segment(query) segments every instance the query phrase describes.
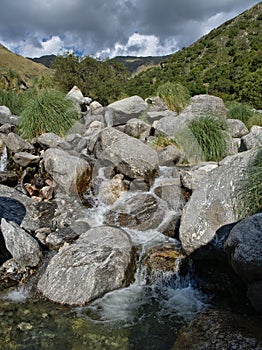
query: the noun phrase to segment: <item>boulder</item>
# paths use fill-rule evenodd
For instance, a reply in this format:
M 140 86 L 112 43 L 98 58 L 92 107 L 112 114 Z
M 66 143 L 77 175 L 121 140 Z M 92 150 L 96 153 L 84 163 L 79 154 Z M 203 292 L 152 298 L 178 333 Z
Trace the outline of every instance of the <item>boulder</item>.
M 144 139 L 145 141 L 150 134 L 151 128 L 151 126 L 150 125 L 142 120 L 135 118 L 131 119 L 126 123 L 126 124 L 124 128 L 124 132 L 128 135 L 132 137 L 137 138 L 143 141 Z
M 238 219 L 237 210 L 237 189 L 251 161 L 256 155 L 258 151 L 255 149 L 250 151 L 240 153 L 236 155 L 226 157 L 220 164 L 220 166 L 208 172 L 206 176 L 199 182 L 197 187 L 193 192 L 182 213 L 180 230 L 179 235 L 183 248 L 188 255 L 197 249 L 215 239 L 217 230 L 226 225 L 236 222 Z
M 8 134 L 7 135 L 3 134 L 1 136 L 7 148 L 11 151 L 15 153 L 23 151 L 27 151 L 31 152 L 34 151 L 34 147 L 27 141 L 22 138 L 18 135 L 12 132 Z
M 250 128 L 250 133 L 242 137 L 241 140 L 242 144 L 241 145 L 241 149 L 245 150 L 249 150 L 256 147 L 261 147 L 262 145 L 262 127 L 258 126 L 252 126 L 251 130 Z
M 148 111 L 147 114 L 147 119 L 150 124 L 153 124 L 154 122 L 159 120 L 165 117 L 172 116 L 174 117 L 177 116 L 177 113 L 173 111 L 166 109 L 167 110 L 159 111 Z
M 104 113 L 104 109 L 102 105 L 97 101 L 92 101 L 89 106 L 90 108 L 90 110 L 91 114 L 96 115 L 100 115 Z
M 257 313 L 262 314 L 262 280 L 258 280 L 260 281 L 255 281 L 251 283 L 248 284 L 247 296 L 250 301 L 251 304 L 256 311 Z
M 68 193 L 82 193 L 86 191 L 89 186 L 90 181 L 92 176 L 92 171 L 90 166 L 88 162 L 81 158 L 76 156 L 71 155 L 65 151 L 57 148 L 50 148 L 45 151 L 43 157 L 44 165 L 45 169 L 50 175 L 53 179 L 56 182 Z
M 12 114 L 9 108 L 5 106 L 0 106 L 0 125 L 6 124 L 6 123 L 10 124 L 15 125 L 17 126 L 19 122 L 19 117 Z
M 59 136 L 54 133 L 50 132 L 48 133 L 44 133 L 40 135 L 37 139 L 37 141 L 42 147 L 51 148 L 60 148 L 64 150 L 68 150 L 72 149 L 72 147 L 69 142 L 68 142 Z
M 106 165 L 111 164 L 116 171 L 132 179 L 142 179 L 146 182 L 151 184 L 153 181 L 158 171 L 158 156 L 156 151 L 139 140 L 129 136 L 122 132 L 110 127 L 108 127 L 101 131 L 94 147 L 94 153 L 97 159 Z
M 227 128 L 233 138 L 240 138 L 248 134 L 249 132 L 246 126 L 241 120 L 235 119 L 227 119 L 226 122 Z
M 174 145 L 168 145 L 168 146 L 158 152 L 159 161 L 159 165 L 162 166 L 173 166 L 182 161 L 184 157 L 184 155 L 178 147 Z
M 132 251 L 132 245 L 129 237 L 123 229 L 107 226 L 93 228 L 82 234 L 75 243 L 60 250 L 50 261 L 44 273 L 40 279 L 37 285 L 38 290 L 47 298 L 57 303 L 73 305 L 83 305 L 101 296 L 110 291 L 126 286 L 132 277 L 134 266 L 134 261 Z
M 147 193 L 135 193 L 129 192 L 126 196 L 122 196 L 119 200 L 118 199 L 106 214 L 105 217 L 105 223 L 110 225 L 114 225 L 120 227 L 126 227 L 138 230 L 143 231 L 150 229 L 155 229 L 159 226 L 163 219 L 165 215 L 165 211 L 161 204 L 159 200 L 151 194 Z
M 17 224 L 14 222 L 9 222 L 2 218 L 1 223 L 1 229 L 5 242 L 6 247 L 16 262 L 20 267 L 27 267 L 25 266 L 33 267 L 37 266 L 41 260 L 42 254 L 40 247 L 36 240 Z
M 66 97 L 74 103 L 77 103 L 79 105 L 85 104 L 86 102 L 86 101 L 81 91 L 77 86 L 73 86 L 73 88 L 67 93 Z
M 141 114 L 147 110 L 147 104 L 141 97 L 137 96 L 133 96 L 114 102 L 107 107 L 105 113 L 105 119 L 108 126 L 115 126 L 119 125 L 124 124 L 129 120 L 133 118 L 138 118 Z
M 210 171 L 211 171 L 218 167 L 218 163 L 214 162 L 203 162 L 186 169 L 181 170 L 181 182 L 184 188 L 191 191 L 195 190 Z
M 17 152 L 19 153 L 15 153 L 13 157 L 14 162 L 18 164 L 23 167 L 25 167 L 29 165 L 30 164 L 35 164 L 39 162 L 41 157 L 30 154 L 32 153 L 24 152 Z

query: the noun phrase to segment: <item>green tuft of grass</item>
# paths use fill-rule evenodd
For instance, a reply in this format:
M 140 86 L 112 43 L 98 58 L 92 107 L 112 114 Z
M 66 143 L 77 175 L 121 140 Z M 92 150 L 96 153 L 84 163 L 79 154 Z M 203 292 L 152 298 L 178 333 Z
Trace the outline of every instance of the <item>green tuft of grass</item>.
M 14 91 L 7 91 L 4 90 L 0 91 L 0 104 L 1 106 L 5 106 L 9 108 L 12 114 L 16 115 L 20 115 L 23 109 L 23 93 L 18 93 Z
M 47 90 L 42 90 L 38 91 L 34 90 L 28 91 L 27 97 L 25 103 L 25 107 L 21 115 L 19 130 L 21 135 L 26 138 L 31 139 L 40 135 L 46 132 L 52 132 L 63 137 L 73 125 L 77 118 L 77 113 L 71 102 L 65 98 L 65 94 L 59 91 L 52 89 Z
M 220 120 L 216 118 L 207 116 L 203 116 L 194 120 L 189 124 L 189 128 L 195 138 L 201 149 L 203 153 L 204 157 L 206 161 L 219 161 L 225 157 L 227 152 L 227 144 L 225 132 L 225 124 Z
M 156 136 L 152 142 L 152 146 L 157 149 L 161 149 L 166 147 L 170 145 L 173 145 L 178 146 L 174 139 L 172 139 L 165 135 L 161 134 L 160 134 Z
M 249 119 L 253 116 L 253 114 L 251 110 L 247 105 L 239 103 L 231 103 L 230 105 L 229 103 L 229 108 L 227 114 L 227 119 L 236 119 L 241 120 L 247 127 Z
M 257 153 L 256 157 L 251 161 L 249 166 L 242 180 L 240 180 L 237 190 L 237 213 L 239 220 L 257 213 L 262 212 L 262 148 L 260 148 Z
M 179 114 L 187 105 L 189 101 L 190 95 L 188 90 L 186 87 L 179 83 L 174 83 L 168 82 L 164 84 L 159 86 L 156 92 L 159 97 L 163 100 L 169 109 L 174 111 L 178 113 Z

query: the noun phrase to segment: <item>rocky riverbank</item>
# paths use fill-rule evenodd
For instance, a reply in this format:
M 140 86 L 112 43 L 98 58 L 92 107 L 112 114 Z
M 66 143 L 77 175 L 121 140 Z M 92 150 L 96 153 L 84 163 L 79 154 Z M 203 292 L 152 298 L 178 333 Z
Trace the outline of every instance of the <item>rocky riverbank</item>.
M 3 154 L 8 155 L 8 164 L 0 173 L 0 206 L 1 226 L 0 249 L 0 278 L 2 291 L 34 278 L 35 291 L 50 301 L 67 305 L 86 305 L 109 292 L 126 287 L 134 280 L 139 258 L 146 270 L 148 284 L 152 283 L 154 274 L 160 271 L 169 271 L 175 275 L 180 268 L 181 274 L 191 274 L 200 289 L 231 299 L 243 300 L 243 312 L 262 314 L 262 213 L 240 220 L 237 209 L 238 202 L 237 190 L 253 160 L 261 152 L 262 140 L 262 128 L 254 126 L 249 132 L 239 120 L 226 120 L 226 109 L 221 99 L 207 95 L 194 96 L 187 107 L 179 115 L 169 110 L 159 98 L 150 99 L 150 104 L 137 96 L 118 101 L 104 108 L 97 102 L 83 97 L 78 89 L 74 88 L 68 95 L 74 102 L 78 110 L 80 119 L 64 138 L 52 133 L 46 133 L 32 140 L 25 140 L 17 134 L 18 116 L 13 116 L 6 107 L 0 107 L 0 144 Z M 227 156 L 220 162 L 205 162 L 198 152 L 185 154 L 183 143 L 158 144 L 159 137 L 172 138 L 174 134 L 186 129 L 189 122 L 205 114 L 213 116 L 227 122 Z M 172 245 L 154 245 L 141 254 L 141 248 L 130 231 L 141 237 L 149 232 L 172 239 Z M 248 335 L 244 331 L 241 349 L 259 349 L 262 340 L 252 333 L 252 341 L 247 339 Z M 210 314 L 209 322 L 221 333 L 220 316 L 214 312 Z M 221 344 L 233 344 L 235 340 L 226 335 Z M 205 315 L 199 321 L 199 329 L 204 327 Z M 217 349 L 211 339 L 206 348 Z M 199 149 L 194 140 L 190 141 L 194 150 Z M 213 325 L 214 317 L 220 325 Z

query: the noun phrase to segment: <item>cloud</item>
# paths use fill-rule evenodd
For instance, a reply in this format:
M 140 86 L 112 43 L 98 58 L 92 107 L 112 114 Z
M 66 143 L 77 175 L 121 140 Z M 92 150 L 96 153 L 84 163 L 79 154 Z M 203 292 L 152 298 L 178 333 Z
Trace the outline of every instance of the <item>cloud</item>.
M 188 46 L 202 35 L 214 27 L 235 16 L 258 2 L 257 0 L 219 0 L 215 1 L 205 0 L 116 0 L 47 0 L 43 1 L 29 0 L 1 0 L 0 25 L 0 42 L 9 48 L 17 47 L 17 53 L 26 52 L 28 56 L 47 54 L 53 49 L 53 53 L 58 53 L 72 49 L 82 52 L 86 55 L 95 55 L 100 52 L 133 54 L 137 53 L 140 55 L 169 53 L 173 48 Z

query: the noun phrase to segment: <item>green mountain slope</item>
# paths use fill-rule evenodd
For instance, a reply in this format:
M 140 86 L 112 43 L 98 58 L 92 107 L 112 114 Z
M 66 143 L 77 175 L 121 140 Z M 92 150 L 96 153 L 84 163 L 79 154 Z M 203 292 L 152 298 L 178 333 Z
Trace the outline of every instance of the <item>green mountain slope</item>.
M 34 62 L 22 56 L 15 54 L 2 45 L 0 43 L 0 86 L 6 87 L 6 86 L 14 84 L 15 79 L 17 82 L 17 84 L 22 83 L 29 85 L 33 78 L 44 74 L 49 72 L 48 68 L 40 64 Z
M 150 94 L 154 94 L 158 86 L 167 81 L 175 81 L 180 82 L 188 87 L 192 94 L 205 93 L 207 92 L 221 97 L 225 99 L 236 100 L 249 103 L 257 108 L 261 108 L 262 74 L 262 1 L 260 3 L 238 16 L 215 29 L 190 46 L 170 56 L 165 60 L 161 62 L 159 67 L 155 67 L 139 74 L 129 82 L 127 90 L 129 94 L 138 94 L 143 97 L 147 97 Z

